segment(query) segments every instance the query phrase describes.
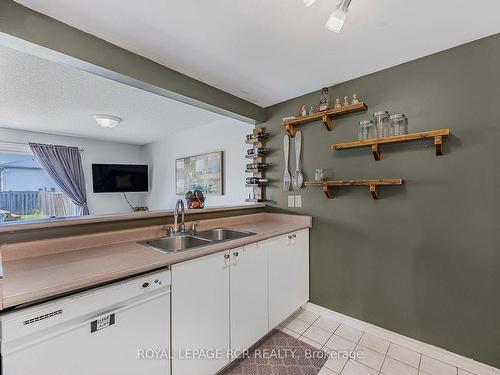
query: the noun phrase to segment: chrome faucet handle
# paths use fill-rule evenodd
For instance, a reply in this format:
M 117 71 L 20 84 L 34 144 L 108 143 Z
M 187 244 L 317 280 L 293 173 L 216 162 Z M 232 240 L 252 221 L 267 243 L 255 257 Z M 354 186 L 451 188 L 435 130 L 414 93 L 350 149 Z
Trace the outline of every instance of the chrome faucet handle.
M 172 236 L 175 232 L 174 228 L 170 225 L 164 225 L 162 229 L 164 229 L 166 232 L 167 236 Z
M 194 233 L 198 232 L 197 231 L 197 227 L 200 222 L 200 220 L 196 220 L 198 221 L 194 221 L 191 225 L 191 231 Z
M 181 223 L 177 226 L 179 226 L 178 232 L 181 233 L 185 232 L 185 224 L 183 223 Z

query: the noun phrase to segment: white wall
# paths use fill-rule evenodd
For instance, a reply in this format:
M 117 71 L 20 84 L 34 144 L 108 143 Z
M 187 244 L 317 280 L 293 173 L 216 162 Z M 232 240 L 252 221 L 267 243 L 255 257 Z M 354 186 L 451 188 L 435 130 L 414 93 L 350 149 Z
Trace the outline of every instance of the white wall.
M 119 143 L 94 140 L 90 139 L 55 135 L 26 131 L 0 128 L 0 140 L 6 142 L 23 142 L 21 143 L 33 142 L 74 146 L 85 149 L 81 154 L 86 184 L 87 196 L 90 213 L 93 215 L 97 215 L 126 212 L 132 211 L 125 201 L 121 193 L 109 193 L 93 194 L 91 165 L 94 163 L 117 163 L 146 164 L 142 155 L 142 146 Z M 147 197 L 148 193 L 130 193 L 128 194 L 130 200 L 133 205 L 143 205 Z
M 182 197 L 175 194 L 175 159 L 197 154 L 223 150 L 224 196 L 207 196 L 206 206 L 211 206 L 237 204 L 243 204 L 250 191 L 245 185 L 245 165 L 252 161 L 244 157 L 248 145 L 245 144 L 245 135 L 250 133 L 255 126 L 232 119 L 225 119 L 213 123 L 173 134 L 167 138 L 144 146 L 144 157 L 151 166 L 151 190 L 147 204 L 150 209 L 158 209 L 173 208 L 177 199 Z

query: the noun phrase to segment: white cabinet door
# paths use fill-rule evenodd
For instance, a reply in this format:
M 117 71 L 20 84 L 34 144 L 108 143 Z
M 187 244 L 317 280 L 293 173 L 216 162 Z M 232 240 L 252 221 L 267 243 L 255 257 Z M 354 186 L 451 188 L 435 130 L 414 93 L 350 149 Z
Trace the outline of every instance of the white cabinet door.
M 172 363 L 172 375 L 212 375 L 229 363 L 227 353 L 229 349 L 229 273 L 230 261 L 229 252 L 225 251 L 171 266 L 172 268 L 172 345 L 174 359 Z M 220 358 L 210 359 L 197 358 L 191 359 L 185 358 L 191 356 L 193 350 L 204 350 L 207 356 L 214 353 L 214 349 L 221 352 Z M 179 358 L 179 353 L 183 358 Z
M 231 336 L 231 347 L 236 355 L 239 355 L 238 351 L 247 349 L 268 333 L 268 269 L 267 252 L 265 247 L 261 247 L 257 243 L 231 250 L 230 287 Z
M 272 329 L 281 323 L 290 315 L 306 302 L 309 300 L 309 230 L 306 229 L 264 241 L 260 244 L 267 249 L 269 262 L 269 328 Z

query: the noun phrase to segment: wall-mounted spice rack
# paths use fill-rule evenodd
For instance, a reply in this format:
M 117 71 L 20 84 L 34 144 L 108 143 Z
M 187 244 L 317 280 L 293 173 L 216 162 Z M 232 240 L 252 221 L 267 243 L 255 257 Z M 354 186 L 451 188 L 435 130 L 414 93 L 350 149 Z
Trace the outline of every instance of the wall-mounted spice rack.
M 255 128 L 250 136 L 253 138 L 248 139 L 248 135 L 245 143 L 251 145 L 253 149 L 264 149 L 264 143 L 268 135 L 264 130 L 264 128 Z M 246 183 L 246 187 L 252 187 L 252 196 L 248 198 L 244 201 L 249 202 L 259 203 L 265 201 L 265 183 Z M 248 154 L 244 157 L 248 159 L 253 159 L 253 163 L 265 163 L 265 157 L 267 153 L 267 148 L 266 151 L 262 153 Z M 253 169 L 246 169 L 245 173 L 251 173 L 254 178 L 261 179 L 265 179 L 265 172 L 266 168 L 255 168 Z
M 348 114 L 360 112 L 364 112 L 368 110 L 368 106 L 363 102 L 361 102 L 354 104 L 350 105 L 337 109 L 331 109 L 324 111 L 319 112 L 304 116 L 297 117 L 297 118 L 286 121 L 283 125 L 291 137 L 294 137 L 297 131 L 296 127 L 302 125 L 309 123 L 318 121 L 322 121 L 322 122 L 328 131 L 333 130 L 333 118 L 341 117 Z
M 375 200 L 379 199 L 378 190 L 378 186 L 399 185 L 405 184 L 403 179 L 378 179 L 376 180 L 342 180 L 308 181 L 304 182 L 306 186 L 317 187 L 322 187 L 323 192 L 328 199 L 334 198 L 333 191 L 332 187 L 353 186 L 369 186 L 369 190 L 372 196 Z
M 380 151 L 380 145 L 421 140 L 434 139 L 435 150 L 436 156 L 442 155 L 442 149 L 443 137 L 450 136 L 450 129 L 441 129 L 437 130 L 418 132 L 397 136 L 379 138 L 335 144 L 331 145 L 331 148 L 335 150 L 341 150 L 366 147 L 371 147 L 372 152 L 374 157 L 377 161 L 381 160 Z

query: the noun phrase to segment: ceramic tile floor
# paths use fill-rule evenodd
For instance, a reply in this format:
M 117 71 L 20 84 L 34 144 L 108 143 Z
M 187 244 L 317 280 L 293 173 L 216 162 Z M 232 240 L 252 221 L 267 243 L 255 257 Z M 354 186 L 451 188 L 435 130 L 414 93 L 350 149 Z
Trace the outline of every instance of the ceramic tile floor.
M 328 353 L 343 351 L 361 351 L 363 355 L 356 359 L 339 358 L 329 358 L 318 375 L 475 375 L 451 365 L 413 351 L 381 338 L 369 334 L 354 328 L 309 311 L 301 310 L 280 326 L 280 330 L 311 345 Z

